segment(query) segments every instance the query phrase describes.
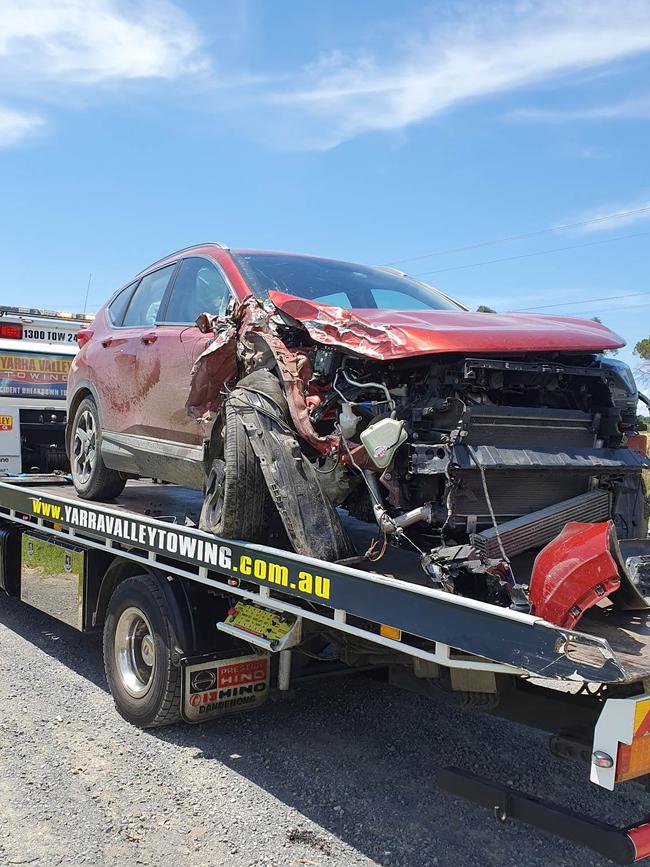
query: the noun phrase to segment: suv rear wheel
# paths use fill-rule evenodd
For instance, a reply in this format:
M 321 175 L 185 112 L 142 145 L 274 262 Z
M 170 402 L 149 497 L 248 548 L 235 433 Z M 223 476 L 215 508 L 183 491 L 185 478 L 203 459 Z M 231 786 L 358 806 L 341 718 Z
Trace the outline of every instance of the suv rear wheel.
M 90 396 L 82 401 L 77 409 L 74 419 L 70 444 L 70 458 L 73 481 L 77 493 L 83 498 L 93 500 L 113 499 L 121 493 L 126 482 L 119 472 L 106 467 L 101 456 L 101 430 L 96 402 Z

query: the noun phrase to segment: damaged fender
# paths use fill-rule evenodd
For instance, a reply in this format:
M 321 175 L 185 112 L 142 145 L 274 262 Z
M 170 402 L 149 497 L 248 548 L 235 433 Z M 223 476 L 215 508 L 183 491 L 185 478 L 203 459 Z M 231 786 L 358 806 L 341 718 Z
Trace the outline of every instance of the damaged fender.
M 259 462 L 269 491 L 295 551 L 308 556 L 330 561 L 344 559 L 354 554 L 354 549 L 329 500 L 324 493 L 314 469 L 302 452 L 294 431 L 287 423 L 286 403 L 277 379 L 267 371 L 260 371 L 247 377 L 245 387 L 236 387 L 228 398 L 228 405 L 238 413 L 242 421 L 253 450 Z
M 235 323 L 229 319 L 224 319 L 204 313 L 197 318 L 197 325 L 203 334 L 213 330 L 214 337 L 194 363 L 191 373 L 191 383 L 186 406 L 186 410 L 189 416 L 196 419 L 202 418 L 219 409 L 222 399 L 220 391 L 215 389 L 213 384 L 214 380 L 228 382 L 237 376 L 236 352 L 235 348 L 237 331 Z

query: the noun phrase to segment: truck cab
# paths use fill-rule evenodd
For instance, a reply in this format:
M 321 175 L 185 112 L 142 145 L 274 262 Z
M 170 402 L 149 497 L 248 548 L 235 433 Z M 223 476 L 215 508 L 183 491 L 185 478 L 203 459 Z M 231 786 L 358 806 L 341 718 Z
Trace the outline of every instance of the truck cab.
M 76 335 L 78 330 L 94 318 L 90 315 L 51 311 L 33 308 L 0 306 L 0 477 L 32 473 L 68 472 L 69 467 L 64 445 L 66 410 L 67 376 L 73 357 L 77 351 Z

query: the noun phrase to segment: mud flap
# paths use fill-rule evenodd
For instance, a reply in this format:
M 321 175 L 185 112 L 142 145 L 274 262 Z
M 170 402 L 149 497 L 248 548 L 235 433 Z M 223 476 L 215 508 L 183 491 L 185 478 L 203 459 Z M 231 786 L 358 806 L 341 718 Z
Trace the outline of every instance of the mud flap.
M 229 399 L 241 417 L 252 447 L 259 462 L 268 488 L 295 551 L 313 557 L 329 561 L 340 560 L 354 555 L 354 548 L 342 526 L 334 509 L 322 489 L 315 471 L 303 454 L 295 432 L 286 422 L 281 403 L 259 388 L 235 388 Z
M 228 713 L 256 709 L 267 700 L 270 688 L 270 660 L 268 654 L 239 656 L 228 658 L 220 657 L 214 654 L 182 660 L 182 699 L 181 714 L 184 721 L 190 723 L 203 722 Z

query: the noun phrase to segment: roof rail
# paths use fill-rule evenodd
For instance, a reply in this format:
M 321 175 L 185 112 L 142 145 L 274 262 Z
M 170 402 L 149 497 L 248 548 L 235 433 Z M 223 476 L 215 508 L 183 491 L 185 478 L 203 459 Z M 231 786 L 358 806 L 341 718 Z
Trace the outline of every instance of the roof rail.
M 84 322 L 89 322 L 94 319 L 94 315 L 68 312 L 64 311 L 53 311 L 39 308 L 19 307 L 0 305 L 0 316 L 14 315 L 29 318 L 36 317 L 69 321 Z
M 222 242 L 214 241 L 208 241 L 206 242 L 201 242 L 190 245 L 170 253 L 160 258 L 141 270 L 136 276 L 138 276 L 144 272 L 149 270 L 159 263 L 192 249 L 205 246 L 215 246 L 227 251 L 231 249 L 229 246 Z

